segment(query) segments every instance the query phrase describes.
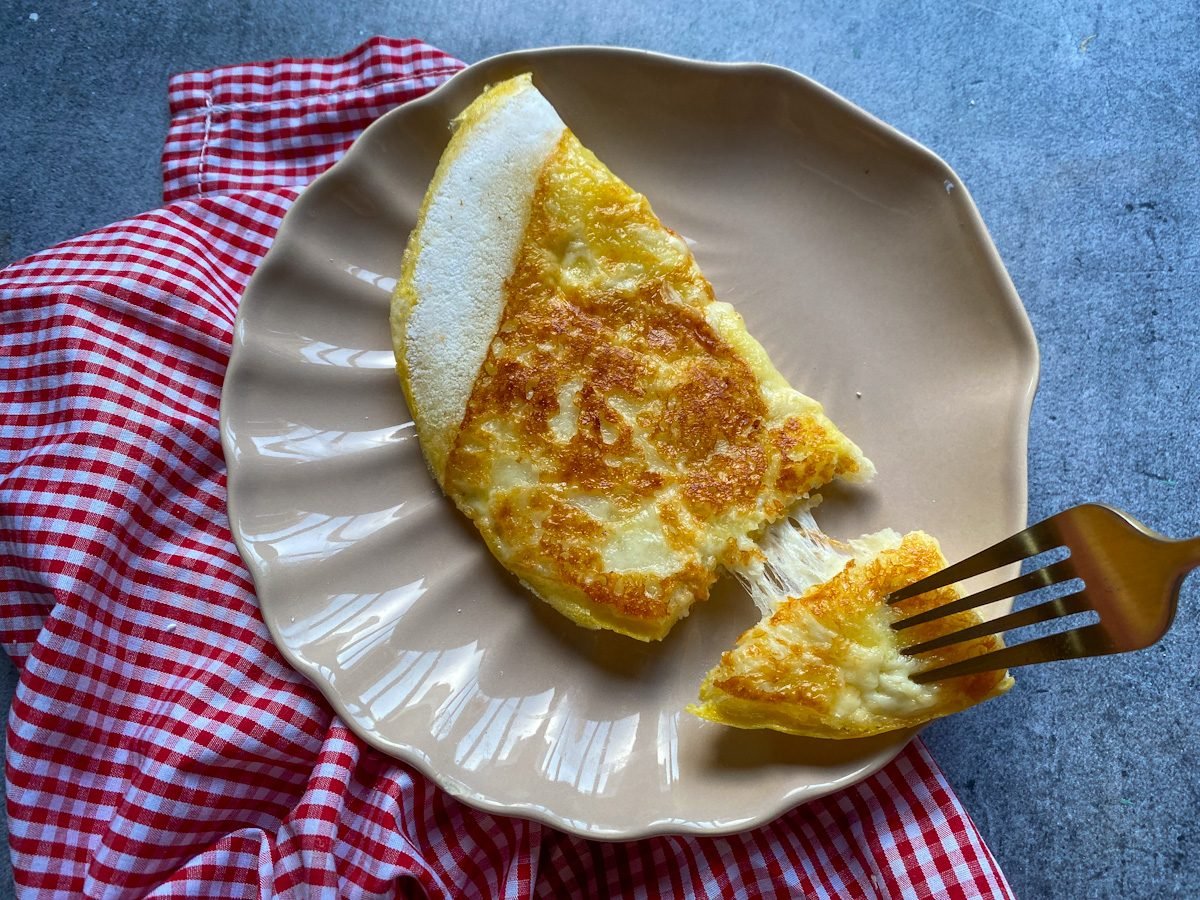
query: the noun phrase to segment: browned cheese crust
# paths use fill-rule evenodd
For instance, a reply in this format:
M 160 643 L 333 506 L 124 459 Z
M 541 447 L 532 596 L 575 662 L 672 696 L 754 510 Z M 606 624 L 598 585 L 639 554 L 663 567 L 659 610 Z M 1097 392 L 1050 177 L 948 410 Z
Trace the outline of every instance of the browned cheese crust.
M 503 317 L 469 400 L 445 470 L 445 490 L 474 521 L 496 557 L 534 591 L 582 625 L 608 627 L 641 638 L 660 638 L 693 603 L 706 597 L 719 569 L 751 551 L 744 539 L 783 514 L 795 500 L 838 476 L 853 476 L 864 463 L 860 454 L 825 417 L 819 404 L 787 388 L 753 341 L 709 320 L 714 294 L 683 241 L 658 221 L 646 200 L 613 175 L 568 132 L 540 175 L 522 248 L 507 287 Z M 775 395 L 764 393 L 763 376 L 773 379 Z M 753 344 L 762 361 L 744 349 Z

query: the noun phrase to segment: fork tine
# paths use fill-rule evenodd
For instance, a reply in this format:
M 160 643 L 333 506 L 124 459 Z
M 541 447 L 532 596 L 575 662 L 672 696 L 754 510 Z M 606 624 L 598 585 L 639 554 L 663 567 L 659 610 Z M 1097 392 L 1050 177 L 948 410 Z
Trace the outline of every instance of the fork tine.
M 1068 580 L 1074 577 L 1074 568 L 1067 558 L 993 587 L 913 615 L 893 623 L 891 628 L 898 630 L 925 623 L 984 605 Z
M 1021 560 L 1053 548 L 1062 544 L 1058 537 L 1057 523 L 1060 513 L 1027 528 L 963 560 L 937 572 L 906 587 L 893 592 L 887 598 L 887 603 L 896 603 L 912 597 Z
M 1080 591 L 982 623 L 952 632 L 904 649 L 903 653 L 911 656 L 952 645 L 962 641 L 994 634 L 1091 610 L 1084 591 Z
M 1119 652 L 1120 648 L 1115 645 L 1101 624 L 1094 625 L 1046 636 L 1032 641 L 1005 648 L 928 671 L 912 674 L 912 680 L 922 684 L 954 677 L 1038 663 L 1090 656 L 1096 656 Z

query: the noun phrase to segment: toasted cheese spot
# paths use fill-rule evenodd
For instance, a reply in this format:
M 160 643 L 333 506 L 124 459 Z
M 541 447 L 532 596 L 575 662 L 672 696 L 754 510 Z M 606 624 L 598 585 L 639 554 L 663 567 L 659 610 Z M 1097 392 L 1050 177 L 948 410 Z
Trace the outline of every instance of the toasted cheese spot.
M 872 474 L 870 463 L 825 417 L 819 404 L 788 387 L 732 308 L 717 302 L 685 243 L 657 220 L 646 199 L 619 180 L 567 131 L 540 171 L 512 273 L 505 283 L 503 313 L 477 375 L 447 459 L 443 486 L 475 523 L 496 557 L 541 597 L 580 624 L 609 628 L 642 639 L 659 639 L 709 591 L 721 568 L 746 561 L 751 537 L 808 493 L 836 477 L 863 478 Z
M 700 704 L 689 709 L 702 717 L 737 727 L 766 728 L 817 737 L 860 737 L 914 725 L 961 710 L 1008 690 L 1013 680 L 1004 672 L 991 672 L 920 685 L 911 678 L 917 671 L 985 653 L 1003 646 L 998 636 L 979 638 L 916 657 L 903 655 L 903 648 L 979 622 L 977 613 L 968 612 L 896 633 L 890 625 L 898 619 L 959 597 L 954 586 L 930 592 L 894 608 L 885 604 L 886 594 L 946 566 L 936 540 L 917 531 L 900 538 L 890 531 L 842 546 L 809 528 L 782 523 L 773 527 L 764 545 L 766 559 L 740 572 L 765 614 L 761 622 L 744 633 L 708 675 L 700 689 Z

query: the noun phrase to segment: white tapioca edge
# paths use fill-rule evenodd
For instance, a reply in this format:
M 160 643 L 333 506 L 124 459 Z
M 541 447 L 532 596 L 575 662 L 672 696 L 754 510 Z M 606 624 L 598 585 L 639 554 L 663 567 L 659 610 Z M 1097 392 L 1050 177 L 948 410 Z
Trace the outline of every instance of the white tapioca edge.
M 405 252 L 402 274 L 392 303 L 390 320 L 397 365 L 426 459 L 439 483 L 443 481 L 446 461 L 476 379 L 501 319 L 505 301 L 504 284 L 512 273 L 528 221 L 532 199 L 542 167 L 558 145 L 566 127 L 549 102 L 534 88 L 530 75 L 521 75 L 488 89 L 454 121 L 455 131 L 427 192 Z

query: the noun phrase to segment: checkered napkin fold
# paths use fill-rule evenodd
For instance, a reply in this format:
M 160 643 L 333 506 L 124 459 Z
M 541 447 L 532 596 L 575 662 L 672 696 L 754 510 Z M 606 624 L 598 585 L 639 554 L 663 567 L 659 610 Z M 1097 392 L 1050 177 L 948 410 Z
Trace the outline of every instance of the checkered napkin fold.
M 292 201 L 379 115 L 430 90 L 463 65 L 421 41 L 375 39 L 337 59 L 288 59 L 175 76 L 169 85 L 172 120 L 163 156 L 165 206 L 43 251 L 0 272 L 0 639 L 21 673 L 8 727 L 7 789 L 13 864 L 19 895 L 568 897 L 607 896 L 1009 897 L 1009 887 L 974 825 L 918 740 L 875 776 L 746 833 L 712 838 L 666 836 L 625 843 L 590 842 L 529 821 L 477 812 L 444 794 L 420 773 L 365 746 L 331 711 L 315 689 L 285 665 L 271 642 L 225 518 L 225 468 L 218 437 L 218 403 L 238 301 Z

